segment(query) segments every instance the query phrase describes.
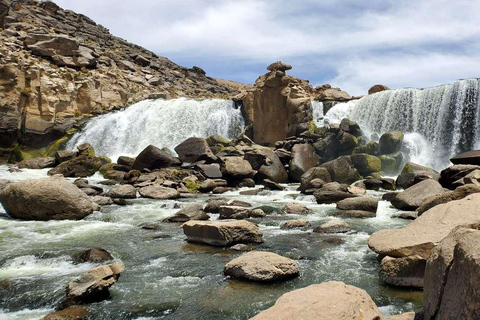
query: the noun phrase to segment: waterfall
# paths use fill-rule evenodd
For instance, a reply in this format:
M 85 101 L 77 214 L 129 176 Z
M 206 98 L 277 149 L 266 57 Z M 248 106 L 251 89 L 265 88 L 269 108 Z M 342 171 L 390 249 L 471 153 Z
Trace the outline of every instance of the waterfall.
M 412 156 L 421 163 L 437 169 L 441 169 L 449 165 L 449 158 L 458 153 L 479 148 L 480 132 L 479 120 L 480 116 L 479 98 L 480 82 L 477 78 L 456 81 L 452 84 L 423 89 L 415 89 L 411 88 L 385 91 L 364 97 L 341 115 L 357 121 L 366 132 L 380 134 L 393 130 L 399 130 L 409 133 L 416 133 L 416 136 L 409 135 L 408 143 L 417 145 L 414 149 L 418 152 Z M 332 113 L 338 112 L 341 106 L 337 105 L 327 113 L 326 118 Z M 425 141 L 418 145 L 420 140 Z M 430 149 L 425 152 L 425 148 Z
M 182 98 L 171 100 L 146 100 L 135 104 L 122 111 L 106 114 L 90 120 L 83 129 L 74 135 L 67 145 L 67 149 L 73 149 L 81 143 L 87 142 L 91 144 L 98 155 L 106 155 L 115 160 L 119 155 L 136 156 L 147 146 L 151 144 L 160 148 L 165 147 L 172 149 L 188 137 L 207 137 L 216 133 L 230 139 L 234 138 L 243 130 L 244 120 L 239 109 L 235 108 L 234 102 L 230 100 L 212 99 L 195 100 Z

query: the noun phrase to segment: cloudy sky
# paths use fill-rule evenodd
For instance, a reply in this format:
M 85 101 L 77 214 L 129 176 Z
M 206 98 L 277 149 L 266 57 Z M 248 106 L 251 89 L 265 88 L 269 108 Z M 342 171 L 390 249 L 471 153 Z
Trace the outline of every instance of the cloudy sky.
M 205 69 L 210 76 L 243 82 L 252 84 L 259 75 L 266 72 L 266 66 L 278 59 L 293 65 L 290 74 L 309 80 L 314 86 L 327 83 L 345 90 L 354 95 L 365 93 L 372 84 L 382 83 L 392 88 L 409 87 L 425 87 L 451 82 L 457 79 L 480 76 L 480 1 L 472 0 L 415 0 L 268 0 L 138 0 L 134 1 L 120 0 L 55 0 L 61 7 L 83 13 L 109 29 L 115 35 L 145 47 L 181 65 L 189 67 L 196 65 Z

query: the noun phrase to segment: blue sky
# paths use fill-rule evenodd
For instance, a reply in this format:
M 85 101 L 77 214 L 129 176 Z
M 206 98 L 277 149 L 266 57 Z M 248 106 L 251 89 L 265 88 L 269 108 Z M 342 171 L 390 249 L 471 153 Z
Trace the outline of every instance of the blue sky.
M 408 0 L 326 0 L 322 1 L 306 0 L 266 0 L 185 0 L 181 1 L 151 0 L 128 1 L 124 0 L 56 0 L 60 6 L 86 15 L 108 28 L 115 35 L 145 47 L 181 65 L 189 67 L 196 65 L 205 69 L 210 76 L 253 84 L 258 76 L 266 72 L 266 66 L 278 59 L 293 65 L 290 74 L 309 80 L 313 86 L 326 83 L 339 87 L 354 95 L 364 94 L 370 86 L 378 83 L 387 84 L 390 88 L 411 87 L 425 87 L 448 83 L 461 78 L 480 77 L 480 1 L 468 0 L 449 1 L 439 0 L 412 1 Z

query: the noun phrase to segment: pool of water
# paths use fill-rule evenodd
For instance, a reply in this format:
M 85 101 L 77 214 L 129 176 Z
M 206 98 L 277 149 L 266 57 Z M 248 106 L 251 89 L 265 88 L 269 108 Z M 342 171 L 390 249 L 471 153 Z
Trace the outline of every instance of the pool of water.
M 398 289 L 381 284 L 378 278 L 378 262 L 376 256 L 366 245 L 370 234 L 381 229 L 403 227 L 408 221 L 393 217 L 399 213 L 381 200 L 376 218 L 362 219 L 345 219 L 355 231 L 340 235 L 325 235 L 299 230 L 281 230 L 279 225 L 290 219 L 308 218 L 313 227 L 327 221 L 335 210 L 335 205 L 317 205 L 313 196 L 300 195 L 296 190 L 297 185 L 289 185 L 286 191 L 267 191 L 255 196 L 239 195 L 238 191 L 226 193 L 220 197 L 247 201 L 253 204 L 280 207 L 293 200 L 306 204 L 313 212 L 308 215 L 274 215 L 261 219 L 255 219 L 264 235 L 264 244 L 256 246 L 258 250 L 267 250 L 295 259 L 299 265 L 301 276 L 293 280 L 272 284 L 259 284 L 228 279 L 223 276 L 224 264 L 242 253 L 226 249 L 187 243 L 180 224 L 162 223 L 162 219 L 171 215 L 187 204 L 193 202 L 205 202 L 214 196 L 202 195 L 195 199 L 163 200 L 136 199 L 131 206 L 107 206 L 80 221 L 22 221 L 9 218 L 0 205 L 0 319 L 38 319 L 52 311 L 64 296 L 66 284 L 97 265 L 92 263 L 76 263 L 73 257 L 79 252 L 91 247 L 102 247 L 127 266 L 119 280 L 111 289 L 111 300 L 89 305 L 93 319 L 246 319 L 271 306 L 284 293 L 313 284 L 331 280 L 339 280 L 366 290 L 385 314 L 396 314 L 421 308 L 422 292 Z M 18 180 L 45 177 L 47 170 L 24 170 L 18 173 L 9 173 L 6 166 L 0 166 L 0 179 Z M 154 223 L 159 225 L 159 230 L 144 230 L 141 226 Z M 98 182 L 102 177 L 95 176 L 90 179 L 91 183 Z M 381 192 L 368 192 L 374 196 L 381 197 Z

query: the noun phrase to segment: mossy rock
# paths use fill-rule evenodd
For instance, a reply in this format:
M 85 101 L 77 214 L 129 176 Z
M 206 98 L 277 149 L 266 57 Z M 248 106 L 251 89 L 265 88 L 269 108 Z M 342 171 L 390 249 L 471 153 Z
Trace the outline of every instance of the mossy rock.
M 358 171 L 361 175 L 366 176 L 370 175 L 374 172 L 382 171 L 382 162 L 378 157 L 364 153 L 362 154 L 354 154 L 350 156 L 353 164 Z
M 9 163 L 14 163 L 39 157 L 44 157 L 44 156 L 41 150 L 35 149 L 28 149 L 17 144 L 11 151 L 7 161 Z
M 382 165 L 382 171 L 383 171 L 388 174 L 396 174 L 400 171 L 400 167 L 402 163 L 403 159 L 403 153 L 399 152 L 394 153 L 381 155 L 380 158 Z
M 371 141 L 365 145 L 361 145 L 357 147 L 353 150 L 353 154 L 358 154 L 365 153 L 370 155 L 374 155 L 374 156 L 378 155 L 379 149 L 379 145 L 377 142 Z
M 112 161 L 109 157 L 105 156 L 101 156 L 99 157 L 98 157 L 102 163 L 102 165 L 109 163 L 112 163 Z
M 175 156 L 175 154 L 172 150 L 167 147 L 163 147 L 162 149 L 161 147 L 161 150 L 172 156 Z
M 201 184 L 201 182 L 197 181 L 186 180 L 184 183 L 186 187 L 190 193 L 194 193 L 200 188 Z
M 438 173 L 438 172 L 428 167 L 416 164 L 412 162 L 407 162 L 404 166 L 401 172 L 402 174 L 407 173 L 423 172 Z
M 317 128 L 315 123 L 314 120 L 312 120 L 309 122 L 308 131 L 310 133 L 315 133 L 315 131 Z
M 107 164 L 103 164 L 100 168 L 99 171 L 104 177 L 107 172 L 107 171 L 114 170 L 114 166 L 117 164 L 113 163 L 105 163 Z
M 397 152 L 400 150 L 404 137 L 404 133 L 401 131 L 391 131 L 384 134 L 380 137 L 379 146 L 379 150 L 380 154 L 392 154 Z
M 43 153 L 44 156 L 54 156 L 57 151 L 60 150 L 61 147 L 68 141 L 69 137 L 65 136 L 51 143 L 50 144 Z
M 210 147 L 218 145 L 227 146 L 231 144 L 231 141 L 228 139 L 224 137 L 217 134 L 216 134 L 207 138 L 206 141 L 207 143 Z

